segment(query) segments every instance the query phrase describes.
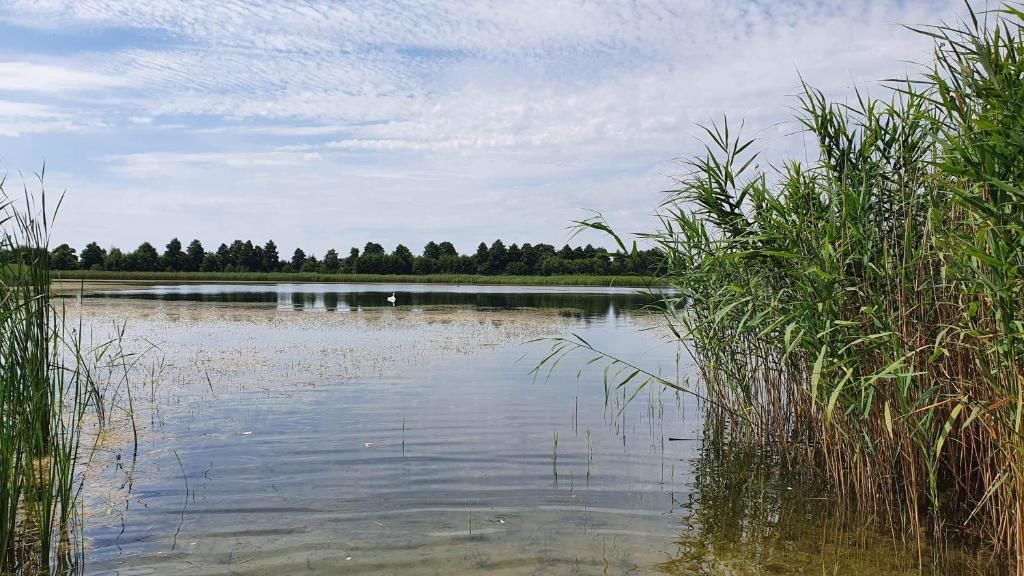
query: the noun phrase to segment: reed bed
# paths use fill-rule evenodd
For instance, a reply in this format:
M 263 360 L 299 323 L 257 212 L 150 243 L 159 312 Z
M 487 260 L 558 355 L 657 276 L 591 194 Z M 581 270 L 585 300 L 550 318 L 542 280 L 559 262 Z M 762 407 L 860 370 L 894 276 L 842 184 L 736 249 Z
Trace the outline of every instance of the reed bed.
M 15 249 L 22 255 L 18 263 L 0 268 L 0 574 L 67 574 L 81 571 L 83 551 L 78 495 L 82 485 L 83 431 L 102 421 L 103 387 L 93 376 L 93 366 L 115 367 L 108 346 L 87 350 L 77 327 L 66 322 L 65 314 L 50 299 L 50 274 L 48 260 L 49 223 L 44 194 L 38 207 L 27 194 L 23 209 L 6 200 L 0 202 L 0 249 Z M 5 198 L 0 182 L 0 198 Z
M 1024 263 L 1024 12 L 1009 4 L 1000 10 L 975 14 L 956 25 L 915 30 L 935 39 L 934 61 L 919 77 L 889 82 L 886 100 L 870 99 L 861 94 L 847 103 L 835 103 L 805 85 L 797 115 L 816 160 L 762 168 L 752 142 L 735 135 L 727 122 L 708 128 L 706 153 L 688 162 L 690 171 L 666 197 L 659 230 L 646 236 L 664 251 L 663 280 L 676 291 L 662 301 L 668 325 L 692 352 L 701 376 L 700 388 L 656 378 L 614 359 L 619 384 L 656 382 L 696 393 L 707 408 L 707 425 L 729 440 L 779 453 L 782 463 L 815 469 L 838 496 L 891 527 L 894 538 L 915 543 L 923 556 L 945 541 L 974 542 L 1016 574 L 1024 574 Z M 573 350 L 594 348 L 580 339 L 562 339 L 545 362 L 552 363 Z M 612 234 L 624 251 L 623 243 L 602 219 L 580 223 Z

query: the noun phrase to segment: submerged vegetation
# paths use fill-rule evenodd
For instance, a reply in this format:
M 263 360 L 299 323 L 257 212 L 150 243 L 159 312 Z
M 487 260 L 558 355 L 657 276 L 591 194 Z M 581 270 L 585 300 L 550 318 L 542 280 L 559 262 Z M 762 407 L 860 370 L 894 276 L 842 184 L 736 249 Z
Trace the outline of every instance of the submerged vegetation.
M 101 423 L 103 387 L 94 378 L 99 372 L 91 368 L 114 368 L 110 345 L 86 351 L 80 330 L 68 324 L 63 313 L 50 298 L 50 271 L 48 263 L 48 221 L 44 196 L 39 212 L 27 196 L 24 211 L 5 201 L 0 204 L 0 247 L 31 254 L 18 265 L 0 266 L 0 573 L 25 574 L 69 573 L 81 569 L 82 537 L 78 498 L 82 480 L 82 445 L 87 431 Z
M 768 171 L 760 166 L 752 143 L 733 134 L 727 122 L 709 129 L 706 154 L 689 162 L 691 171 L 667 197 L 659 230 L 649 236 L 665 253 L 662 278 L 678 292 L 663 301 L 669 326 L 694 355 L 703 385 L 691 390 L 706 401 L 708 425 L 730 440 L 778 453 L 780 461 L 816 470 L 836 494 L 891 528 L 894 538 L 915 543 L 922 556 L 948 538 L 981 546 L 1016 574 L 1024 574 L 1024 113 L 1024 12 L 1007 5 L 1003 10 L 977 14 L 955 27 L 940 26 L 917 31 L 935 39 L 935 63 L 919 78 L 891 82 L 888 100 L 870 99 L 861 94 L 851 103 L 832 103 L 810 86 L 804 90 L 799 117 L 807 141 L 816 144 L 816 161 L 788 161 Z M 548 364 L 575 349 L 594 350 L 585 340 L 559 340 Z M 637 370 L 616 360 L 622 370 L 621 385 L 639 381 Z M 582 223 L 607 232 L 623 245 L 603 220 Z M 652 377 L 648 381 L 685 387 Z
M 819 476 L 807 469 L 786 470 L 777 463 L 777 454 L 753 447 L 722 442 L 714 430 L 707 430 L 692 469 L 692 496 L 681 503 L 684 529 L 678 536 L 679 554 L 658 566 L 664 574 L 727 574 L 736 576 L 762 574 L 799 574 L 861 576 L 937 574 L 951 576 L 998 572 L 991 559 L 978 559 L 959 550 L 946 550 L 938 561 L 923 570 L 919 569 L 914 542 L 893 542 L 888 535 L 865 523 L 856 512 L 845 509 L 844 503 L 828 498 Z

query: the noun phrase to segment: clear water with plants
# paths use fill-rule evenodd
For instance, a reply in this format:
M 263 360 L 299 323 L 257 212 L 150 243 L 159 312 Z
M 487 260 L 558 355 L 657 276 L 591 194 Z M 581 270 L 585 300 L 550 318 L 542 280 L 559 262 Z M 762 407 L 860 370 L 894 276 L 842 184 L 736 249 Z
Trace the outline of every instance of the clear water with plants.
M 364 573 L 373 574 L 1021 574 L 1024 570 L 1024 363 L 1022 357 L 1024 282 L 1024 12 L 1011 4 L 980 15 L 967 8 L 965 22 L 920 30 L 935 40 L 935 59 L 918 77 L 887 83 L 887 99 L 835 103 L 807 85 L 797 117 L 815 154 L 768 167 L 726 121 L 707 129 L 707 153 L 693 159 L 660 210 L 662 227 L 645 236 L 661 259 L 652 293 L 586 287 L 174 282 L 53 282 L 46 203 L 0 206 L 0 410 L 0 574 L 194 574 Z M 601 217 L 578 224 L 610 234 L 621 255 L 637 254 Z
M 891 535 L 865 528 L 864 521 L 821 512 L 841 509 L 811 476 L 781 475 L 777 463 L 757 453 L 729 450 L 705 430 L 700 402 L 674 390 L 633 382 L 604 392 L 605 364 L 574 365 L 530 373 L 550 351 L 550 338 L 574 333 L 594 346 L 627 357 L 653 373 L 684 382 L 689 368 L 670 332 L 659 329 L 660 317 L 645 310 L 652 297 L 619 289 L 354 285 L 86 285 L 84 297 L 69 297 L 66 306 L 95 335 L 129 317 L 128 353 L 144 353 L 132 379 L 138 443 L 123 427 L 109 426 L 90 467 L 84 496 L 87 573 L 101 574 L 364 573 L 648 574 L 917 573 L 917 551 Z M 966 567 L 946 559 L 943 574 Z

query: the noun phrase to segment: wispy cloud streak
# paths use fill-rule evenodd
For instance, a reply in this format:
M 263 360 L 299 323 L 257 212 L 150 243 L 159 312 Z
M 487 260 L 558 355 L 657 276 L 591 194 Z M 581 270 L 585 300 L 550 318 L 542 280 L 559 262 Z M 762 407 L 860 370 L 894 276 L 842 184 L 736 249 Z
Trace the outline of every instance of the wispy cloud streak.
M 9 0 L 0 6 L 0 27 L 58 40 L 39 49 L 0 51 L 0 137 L 34 137 L 33 148 L 57 150 L 75 200 L 77 187 L 97 196 L 89 202 L 111 203 L 109 237 L 123 244 L 170 234 L 205 236 L 225 233 L 224 226 L 168 217 L 155 226 L 112 227 L 171 191 L 185 203 L 225 196 L 224 188 L 244 188 L 253 206 L 274 205 L 277 218 L 299 221 L 300 204 L 337 205 L 344 216 L 305 212 L 310 229 L 328 229 L 340 219 L 354 226 L 346 230 L 302 233 L 314 247 L 366 241 L 359 230 L 372 229 L 382 241 L 413 243 L 443 233 L 465 242 L 480 241 L 482 221 L 487 235 L 557 241 L 564 237 L 561 225 L 589 207 L 618 214 L 633 230 L 645 228 L 666 174 L 675 170 L 672 159 L 697 149 L 695 125 L 728 115 L 745 118 L 752 132 L 780 145 L 795 126 L 785 123 L 800 76 L 840 98 L 855 84 L 907 73 L 910 60 L 927 61 L 929 41 L 900 27 L 951 17 L 959 7 L 953 0 L 877 0 L 563 2 L 317 1 Z M 234 235 L 261 236 L 267 222 L 229 203 L 220 208 Z M 364 199 L 375 194 L 404 199 L 384 217 Z M 132 191 L 137 200 L 129 205 L 115 205 L 103 186 Z M 415 223 L 412 235 L 375 224 L 406 218 Z M 68 236 L 81 243 L 89 238 L 72 226 Z M 12 160 L 36 161 L 38 155 L 19 153 Z M 450 219 L 450 206 L 463 211 L 462 218 Z M 61 51 L 61 37 L 78 48 Z M 398 175 L 383 180 L 368 173 Z

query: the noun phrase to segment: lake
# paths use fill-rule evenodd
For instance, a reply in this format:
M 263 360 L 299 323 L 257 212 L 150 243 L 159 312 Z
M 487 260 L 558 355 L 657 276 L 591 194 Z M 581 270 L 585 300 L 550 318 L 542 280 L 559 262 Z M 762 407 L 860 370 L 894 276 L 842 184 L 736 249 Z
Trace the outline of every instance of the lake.
M 89 467 L 84 497 L 87 573 L 98 574 L 768 574 L 813 573 L 916 574 L 916 552 L 903 554 L 889 534 L 876 534 L 823 512 L 831 507 L 805 478 L 781 478 L 755 456 L 731 453 L 705 443 L 701 407 L 691 396 L 652 385 L 638 389 L 639 380 L 606 389 L 604 360 L 588 364 L 593 354 L 571 354 L 550 371 L 530 372 L 551 351 L 552 338 L 578 336 L 598 348 L 679 383 L 694 378 L 684 351 L 645 308 L 652 298 L 627 289 L 417 285 L 259 284 L 91 285 L 65 305 L 97 343 L 123 327 L 125 349 L 143 354 L 130 372 L 135 432 L 123 413 L 114 417 Z

